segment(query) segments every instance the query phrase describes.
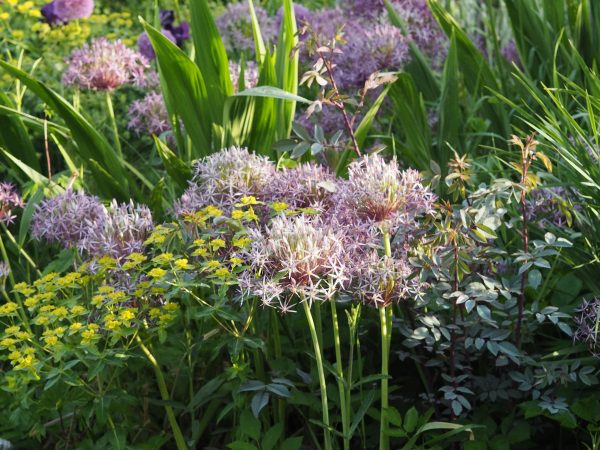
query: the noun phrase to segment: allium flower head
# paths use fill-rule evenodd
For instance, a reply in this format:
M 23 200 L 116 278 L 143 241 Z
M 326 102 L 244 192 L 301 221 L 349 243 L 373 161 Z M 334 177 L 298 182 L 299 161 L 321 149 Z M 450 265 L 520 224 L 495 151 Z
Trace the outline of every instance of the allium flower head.
M 43 239 L 50 242 L 57 242 L 68 248 L 77 246 L 80 241 L 88 236 L 91 229 L 102 229 L 106 216 L 106 211 L 100 200 L 96 197 L 87 195 L 82 192 L 68 190 L 64 193 L 49 199 L 44 200 L 41 204 L 37 205 L 35 214 L 33 216 L 31 227 L 31 234 L 36 239 Z
M 58 16 L 59 20 L 63 22 L 67 22 L 73 20 L 87 18 L 93 13 L 94 7 L 94 0 L 54 0 L 54 6 L 53 11 L 56 16 Z
M 128 128 L 132 129 L 139 135 L 148 135 L 153 134 L 157 136 L 167 131 L 171 130 L 171 126 L 162 94 L 155 92 L 150 92 L 141 100 L 134 101 L 129 108 L 129 121 Z
M 335 192 L 337 179 L 333 173 L 323 166 L 310 163 L 306 164 L 302 164 L 295 168 L 291 169 L 285 169 L 277 173 L 273 179 L 266 187 L 266 199 L 270 201 L 282 201 L 294 208 L 306 208 L 310 207 L 318 209 L 327 209 L 331 207 L 333 193 Z
M 120 205 L 113 201 L 109 208 L 105 207 L 97 197 L 88 196 L 82 192 L 67 191 L 63 194 L 47 200 L 38 205 L 32 221 L 31 233 L 34 238 L 58 243 L 67 248 L 77 248 L 81 253 L 92 257 L 108 255 L 115 258 L 120 258 L 134 252 L 143 251 L 143 243 L 153 228 L 152 215 L 147 207 L 134 205 L 133 203 Z
M 275 173 L 275 166 L 268 158 L 251 153 L 246 149 L 231 147 L 209 156 L 197 162 L 195 166 L 195 175 L 188 188 L 174 208 L 178 215 L 198 211 L 207 206 L 212 205 L 229 211 L 242 197 L 251 196 L 263 199 L 265 186 L 271 181 Z
M 366 223 L 381 224 L 394 228 L 409 221 L 413 217 L 431 210 L 436 196 L 422 185 L 419 173 L 413 170 L 401 172 L 395 160 L 389 163 L 378 155 L 370 155 L 362 158 L 350 164 L 348 181 L 340 184 L 336 198 L 342 213 L 355 216 Z
M 258 80 L 259 76 L 258 67 L 256 63 L 252 61 L 247 61 L 244 70 L 244 88 L 249 89 L 254 87 L 258 84 Z M 239 78 L 241 69 L 240 64 L 233 61 L 229 61 L 229 68 L 230 76 L 235 92 L 239 92 Z
M 250 57 L 254 56 L 255 52 L 255 46 L 250 15 L 249 8 L 247 2 L 243 1 L 238 3 L 229 3 L 224 13 L 216 18 L 216 23 L 226 48 L 228 52 L 238 54 L 243 53 Z M 277 34 L 273 20 L 262 7 L 255 5 L 255 10 L 258 21 L 260 25 L 263 38 L 267 41 L 272 40 Z
M 344 274 L 343 257 L 344 250 L 342 242 L 333 229 L 313 218 L 280 216 L 274 219 L 265 232 L 252 231 L 250 236 L 253 241 L 246 258 L 250 263 L 250 268 L 241 278 L 240 283 L 247 295 L 257 295 L 265 306 L 272 306 L 287 311 L 293 309 L 293 304 L 301 300 L 305 301 L 328 300 L 346 279 Z
M 148 61 L 155 60 L 156 56 L 155 52 L 149 37 L 147 33 L 143 32 L 138 36 L 137 44 L 140 54 L 144 56 Z M 168 38 L 171 42 L 175 43 L 177 42 L 175 36 L 168 30 L 162 28 L 161 32 L 164 36 Z
M 76 86 L 82 89 L 99 90 L 113 90 L 127 83 L 142 85 L 144 81 L 144 72 L 147 67 L 147 60 L 139 53 L 126 47 L 121 41 L 111 42 L 104 38 L 99 38 L 79 49 L 74 50 L 67 61 L 69 66 L 63 76 L 63 83 L 70 86 Z
M 15 187 L 12 183 L 4 182 L 0 182 L 0 223 L 7 225 L 12 223 L 16 217 L 13 213 L 13 208 L 23 208 L 23 202 Z

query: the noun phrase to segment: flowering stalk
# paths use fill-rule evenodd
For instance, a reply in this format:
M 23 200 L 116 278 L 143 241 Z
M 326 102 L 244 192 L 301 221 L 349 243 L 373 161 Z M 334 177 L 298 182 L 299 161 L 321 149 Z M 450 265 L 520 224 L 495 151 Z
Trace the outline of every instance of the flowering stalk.
M 138 344 L 154 369 L 158 385 L 162 400 L 166 402 L 170 402 L 170 397 L 164 377 L 164 376 L 156 359 L 149 349 L 145 345 L 139 336 L 140 335 L 136 335 L 136 340 Z M 167 403 L 165 403 L 165 409 L 170 426 L 171 426 L 178 450 L 188 450 L 188 448 L 171 406 Z
M 105 93 L 106 102 L 108 115 L 110 120 L 114 138 L 114 143 L 119 155 L 121 159 L 123 158 L 122 149 L 120 142 L 120 138 L 113 106 L 111 91 L 107 90 Z
M 303 300 L 302 303 L 309 327 L 315 355 L 317 366 L 321 393 L 322 413 L 324 428 L 324 450 L 332 450 L 332 445 L 330 431 L 330 426 L 326 385 L 324 368 L 323 366 L 321 346 L 319 340 L 314 320 L 307 300 Z
M 349 390 L 350 384 L 345 385 L 344 380 L 344 376 L 341 353 L 341 348 L 339 326 L 337 314 L 337 303 L 333 300 L 330 301 L 332 316 L 332 321 L 336 360 L 336 364 L 337 380 L 340 402 L 343 436 L 343 440 L 344 450 L 350 450 L 350 437 L 349 433 L 350 423 L 350 416 L 348 406 Z
M 391 306 L 387 305 L 379 308 L 381 335 L 381 350 L 382 354 L 381 367 L 381 401 L 380 424 L 380 450 L 389 450 L 389 437 L 387 434 L 388 423 L 387 414 L 387 410 L 389 406 L 389 358 L 392 333 L 392 316 L 393 312 Z M 384 251 L 386 257 L 391 257 L 391 240 L 388 230 L 383 232 Z M 386 285 L 386 290 L 390 287 Z

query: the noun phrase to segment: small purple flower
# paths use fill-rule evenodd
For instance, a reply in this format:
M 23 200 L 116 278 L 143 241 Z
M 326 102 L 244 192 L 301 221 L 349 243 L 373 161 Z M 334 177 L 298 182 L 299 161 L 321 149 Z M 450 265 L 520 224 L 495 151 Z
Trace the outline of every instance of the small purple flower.
M 156 56 L 155 52 L 149 37 L 147 33 L 143 32 L 138 36 L 137 44 L 140 54 L 144 56 L 148 61 L 155 60 Z M 175 37 L 170 31 L 166 29 L 162 29 L 161 31 L 164 36 L 168 38 L 171 42 L 175 43 L 177 42 Z
M 54 1 L 52 2 L 47 4 L 41 8 L 41 12 L 43 17 L 45 18 L 46 22 L 52 25 L 57 24 L 61 22 L 61 18 L 56 14 L 55 9 L 55 3 Z
M 502 56 L 510 63 L 520 65 L 520 58 L 516 44 L 516 42 L 512 39 L 507 42 L 507 44 L 501 48 L 501 52 Z
M 184 42 L 190 38 L 190 31 L 188 22 L 184 21 L 178 26 L 175 25 L 175 15 L 174 11 L 170 10 L 160 10 L 160 21 L 162 29 L 170 32 L 175 39 L 176 44 L 180 47 L 182 47 Z
M 137 135 L 148 135 L 152 134 L 157 136 L 167 131 L 171 130 L 171 126 L 163 97 L 160 93 L 152 92 L 145 96 L 142 100 L 137 100 L 133 102 L 129 108 L 129 122 L 128 127 L 136 132 Z
M 83 48 L 74 50 L 67 60 L 69 66 L 63 76 L 63 84 L 70 86 L 75 86 L 82 89 L 111 91 L 127 83 L 143 85 L 145 80 L 145 70 L 148 64 L 147 59 L 137 52 L 127 47 L 119 40 L 112 42 L 103 37 L 83 46 Z
M 23 208 L 24 205 L 21 197 L 17 192 L 15 187 L 12 183 L 4 182 L 0 182 L 0 223 L 7 225 L 13 223 L 16 217 L 13 213 L 13 208 Z

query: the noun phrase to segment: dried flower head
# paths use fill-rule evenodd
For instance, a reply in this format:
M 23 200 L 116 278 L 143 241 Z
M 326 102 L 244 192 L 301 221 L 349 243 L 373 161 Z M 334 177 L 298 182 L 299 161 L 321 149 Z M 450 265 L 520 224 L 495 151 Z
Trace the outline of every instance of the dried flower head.
M 244 89 L 249 89 L 255 87 L 258 83 L 259 76 L 258 67 L 256 63 L 252 61 L 247 61 L 244 68 Z M 233 61 L 229 61 L 229 68 L 230 76 L 233 86 L 235 92 L 240 92 L 239 79 L 241 68 L 240 64 Z
M 13 212 L 13 208 L 23 208 L 23 203 L 22 199 L 16 190 L 16 188 L 12 183 L 4 182 L 0 182 L 0 223 L 7 225 L 12 223 L 16 217 Z
M 148 61 L 139 53 L 126 47 L 121 41 L 110 42 L 105 38 L 99 38 L 79 49 L 74 50 L 67 61 L 69 66 L 63 76 L 63 83 L 70 86 L 76 86 L 81 89 L 100 90 L 113 90 L 127 83 L 143 85 L 145 79 L 144 74 Z
M 224 210 L 231 210 L 235 204 L 243 197 L 251 196 L 261 199 L 266 185 L 271 181 L 275 173 L 275 165 L 266 157 L 257 155 L 249 152 L 244 148 L 231 147 L 204 158 L 195 164 L 195 175 L 188 188 L 175 206 L 176 214 L 183 214 L 198 211 L 207 206 L 211 205 L 216 206 Z
M 137 135 L 148 135 L 153 134 L 157 136 L 167 131 L 171 130 L 171 126 L 162 94 L 155 92 L 150 92 L 141 100 L 137 100 L 132 103 L 129 108 L 129 122 L 128 127 L 136 132 Z
M 341 240 L 333 228 L 317 220 L 303 216 L 281 216 L 274 219 L 268 228 L 263 232 L 255 230 L 251 231 L 252 245 L 245 258 L 250 264 L 250 269 L 241 276 L 240 283 L 246 294 L 258 296 L 264 305 L 278 308 L 284 312 L 292 310 L 297 301 L 324 301 L 329 299 L 346 279 L 344 271 L 343 258 L 344 248 Z
M 139 35 L 137 42 L 138 49 L 140 54 L 144 56 L 147 60 L 151 61 L 155 59 L 156 55 L 153 46 L 149 37 L 147 33 L 145 31 Z M 168 30 L 162 28 L 161 32 L 164 36 L 168 38 L 171 42 L 176 43 L 177 41 L 174 35 Z

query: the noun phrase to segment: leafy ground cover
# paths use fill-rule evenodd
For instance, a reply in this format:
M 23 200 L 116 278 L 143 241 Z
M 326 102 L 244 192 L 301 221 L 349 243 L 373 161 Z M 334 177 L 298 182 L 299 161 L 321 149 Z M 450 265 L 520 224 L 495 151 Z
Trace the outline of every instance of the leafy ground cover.
M 310 449 L 597 449 L 600 445 L 600 396 L 598 392 L 600 146 L 598 142 L 600 9 L 592 0 L 353 0 L 345 2 L 276 0 L 231 2 L 185 1 L 0 0 L 0 408 L 0 448 L 305 450 Z

